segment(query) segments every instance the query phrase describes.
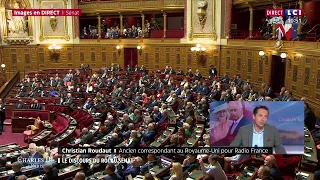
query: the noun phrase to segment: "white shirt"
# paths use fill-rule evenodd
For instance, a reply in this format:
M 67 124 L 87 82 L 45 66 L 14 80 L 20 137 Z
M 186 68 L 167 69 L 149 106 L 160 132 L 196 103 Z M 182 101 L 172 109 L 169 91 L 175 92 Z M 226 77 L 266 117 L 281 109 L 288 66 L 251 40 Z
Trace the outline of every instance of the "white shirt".
M 222 169 L 220 164 L 217 162 L 215 163 L 213 164 L 215 165 L 210 165 L 206 167 L 206 172 L 207 174 L 212 176 L 213 177 L 215 178 L 213 179 L 220 180 L 227 180 L 227 177 L 225 173 Z
M 93 88 L 92 86 L 87 86 L 86 92 L 88 92 L 86 93 L 92 92 Z
M 231 134 L 233 134 L 236 128 L 240 121 L 243 117 L 243 115 L 236 121 L 234 121 L 231 131 Z
M 127 144 L 128 147 L 132 142 L 134 140 L 131 138 L 129 138 L 129 140 Z

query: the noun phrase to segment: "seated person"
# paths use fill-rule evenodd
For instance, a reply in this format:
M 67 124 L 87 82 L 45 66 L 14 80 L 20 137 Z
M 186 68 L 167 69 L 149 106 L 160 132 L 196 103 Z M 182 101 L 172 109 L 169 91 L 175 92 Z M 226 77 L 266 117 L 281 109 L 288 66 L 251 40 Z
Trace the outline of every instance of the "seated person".
M 264 163 L 264 165 L 269 167 L 270 169 L 270 176 L 271 176 L 273 180 L 281 180 L 283 179 L 281 175 L 280 169 L 279 168 L 276 164 L 276 159 L 273 155 L 269 155 L 265 158 Z
M 43 167 L 43 172 L 44 170 L 45 174 L 43 178 L 43 180 L 51 180 L 58 179 L 58 169 L 54 168 L 53 167 L 51 164 L 45 164 Z
M 270 168 L 267 166 L 261 166 L 258 170 L 257 176 L 262 180 L 273 180 L 273 179 L 270 175 Z
M 125 177 L 129 175 L 131 175 L 133 178 L 140 173 L 140 167 L 143 163 L 143 161 L 141 157 L 137 157 L 133 158 L 133 159 L 131 164 L 125 164 L 119 165 L 121 166 L 116 169 L 118 169 L 118 173 L 123 177 Z
M 123 180 L 124 178 L 119 175 L 119 174 L 115 172 L 116 168 L 114 164 L 108 164 L 105 169 L 105 171 L 108 176 L 102 179 L 105 180 Z
M 141 168 L 141 173 L 144 174 L 148 172 L 149 172 L 150 169 L 157 165 L 157 161 L 156 156 L 155 154 L 148 154 L 147 157 L 148 162 L 147 162 L 139 168 Z
M 184 173 L 186 174 L 191 172 L 195 169 L 199 168 L 199 164 L 196 158 L 196 154 L 188 154 L 186 158 L 184 160 L 182 165 Z
M 94 173 L 102 171 L 106 169 L 106 163 L 93 163 L 95 164 L 91 164 L 90 167 Z M 98 154 L 94 157 L 96 158 L 102 160 L 100 159 L 105 159 L 106 157 L 106 156 L 102 154 Z
M 86 178 L 84 173 L 82 172 L 77 172 L 75 176 L 74 180 L 85 180 Z
M 202 158 L 199 158 L 198 160 L 202 171 L 204 175 L 209 175 L 214 177 L 214 179 L 219 180 L 227 180 L 227 177 L 221 166 L 218 161 L 219 157 L 218 155 L 211 155 L 208 157 L 208 161 L 210 165 L 206 167 L 205 166 L 203 161 Z
M 172 168 L 170 169 L 172 174 L 173 174 L 170 178 L 169 180 L 182 180 L 184 179 L 184 175 L 181 164 L 177 162 L 176 162 L 172 164 Z
M 42 108 L 42 106 L 39 102 L 38 104 L 38 100 L 34 100 L 34 102 L 30 104 L 30 109 L 34 109 L 41 110 Z
M 93 140 L 93 136 L 91 132 L 88 132 L 90 131 L 86 128 L 84 128 L 83 130 L 82 128 L 81 139 L 80 137 L 81 143 L 82 145 L 87 144 L 91 144 Z
M 180 137 L 176 134 L 173 134 L 170 138 L 169 144 L 164 147 L 177 147 L 178 145 L 178 137 Z
M 18 109 L 24 109 L 25 107 L 25 106 L 21 99 L 20 98 L 17 104 L 15 104 L 15 108 Z
M 155 139 L 156 134 L 155 130 L 154 125 L 153 123 L 149 123 L 148 126 L 147 130 L 144 131 L 143 134 L 142 140 L 144 141 L 144 144 L 148 145 L 152 143 Z
M 11 175 L 8 179 L 9 180 L 16 180 L 17 177 L 21 175 L 23 175 L 22 170 L 21 172 L 22 165 L 21 163 L 17 161 L 16 163 L 15 161 L 12 165 L 12 169 L 14 172 L 15 173 Z
M 137 132 L 136 130 L 132 130 L 130 134 L 130 138 L 129 139 L 125 141 L 125 143 L 127 147 L 138 148 L 140 146 L 140 142 L 137 136 L 138 136 Z
M 37 117 L 34 122 L 34 125 L 29 125 L 28 124 L 27 129 L 28 130 L 24 131 L 25 139 L 29 139 L 32 135 L 34 135 L 39 131 L 40 127 L 40 126 L 42 122 L 40 118 L 41 117 Z
M 18 176 L 16 180 L 27 180 L 27 176 L 23 175 L 19 175 L 21 176 Z
M 112 133 L 112 135 L 108 142 L 107 141 L 106 147 L 110 148 L 114 148 L 114 147 L 122 142 L 120 138 L 119 138 L 117 133 Z
M 144 180 L 155 180 L 155 178 L 151 175 L 153 174 L 148 173 L 144 175 Z

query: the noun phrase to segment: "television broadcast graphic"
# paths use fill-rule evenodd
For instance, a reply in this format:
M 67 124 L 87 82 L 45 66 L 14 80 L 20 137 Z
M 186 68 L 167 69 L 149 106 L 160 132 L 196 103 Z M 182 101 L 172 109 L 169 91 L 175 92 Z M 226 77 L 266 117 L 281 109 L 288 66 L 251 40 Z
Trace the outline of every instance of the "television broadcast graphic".
M 246 102 L 236 101 L 230 101 L 228 102 L 210 102 L 210 129 L 211 145 L 212 147 L 219 146 L 244 147 L 272 147 L 277 154 L 304 154 L 304 103 L 299 101 L 293 102 L 268 102 L 250 101 Z
M 256 180 L 260 179 L 287 180 L 320 180 L 320 71 L 320 0 L 1 0 L 0 35 L 0 180 L 203 180 Z

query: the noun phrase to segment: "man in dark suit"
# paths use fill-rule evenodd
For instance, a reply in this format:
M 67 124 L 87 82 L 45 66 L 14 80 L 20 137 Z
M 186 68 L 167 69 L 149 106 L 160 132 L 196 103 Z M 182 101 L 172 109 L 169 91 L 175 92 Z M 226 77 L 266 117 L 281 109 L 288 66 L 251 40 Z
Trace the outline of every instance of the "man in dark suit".
M 81 172 L 77 172 L 74 179 L 72 180 L 85 180 L 86 178 L 85 173 L 80 171 Z
M 122 97 L 118 97 L 117 100 L 117 102 L 115 106 L 113 107 L 118 110 L 122 110 L 126 109 L 126 107 L 124 103 L 121 98 Z
M 73 104 L 74 99 L 71 94 L 72 93 L 68 93 L 67 95 L 66 102 L 65 100 L 64 105 L 69 105 Z
M 229 102 L 228 103 L 228 110 L 230 114 L 230 120 L 232 120 L 234 121 L 231 127 L 230 128 L 228 135 L 234 135 L 234 133 L 237 133 L 240 128 L 241 127 L 250 124 L 252 124 L 252 122 L 247 119 L 243 114 L 243 106 L 241 102 L 239 101 L 231 101 Z
M 205 82 L 203 82 L 203 83 L 200 90 L 201 95 L 208 95 L 210 91 L 209 92 L 209 88 Z
M 148 162 L 141 166 L 141 173 L 144 174 L 148 172 L 151 168 L 157 165 L 156 155 L 154 154 L 148 154 L 147 156 Z
M 264 180 L 273 180 L 273 179 L 270 175 L 270 168 L 266 166 L 261 166 L 258 170 L 257 176 L 261 179 Z
M 185 173 L 189 173 L 193 171 L 193 170 L 199 168 L 197 167 L 201 167 L 200 166 L 196 158 L 196 155 L 194 154 L 188 154 L 186 158 L 184 160 L 182 166 L 183 166 L 183 170 Z
M 136 109 L 134 111 L 134 116 L 132 120 L 134 124 L 136 124 L 141 121 L 141 114 L 140 110 Z
M 119 134 L 113 133 L 111 137 L 111 138 L 106 145 L 106 147 L 111 148 L 113 148 L 117 145 L 121 143 L 121 141 L 118 136 L 118 135 Z
M 130 134 L 130 137 L 127 142 L 127 147 L 136 148 L 138 148 L 140 144 L 140 143 L 137 137 L 137 132 L 136 130 L 132 130 Z
M 9 177 L 8 180 L 16 180 L 17 177 L 21 175 L 23 175 L 22 170 L 21 172 L 22 165 L 21 163 L 17 161 L 18 162 L 14 162 L 12 165 L 12 169 L 14 172 L 14 174 Z
M 140 167 L 143 163 L 143 161 L 141 157 L 135 157 L 132 161 L 132 163 L 130 164 L 123 164 L 125 165 L 118 168 L 117 167 L 118 171 L 118 173 L 123 177 L 127 177 L 125 176 L 131 175 L 132 177 L 133 178 L 140 173 Z
M 213 65 L 210 66 L 209 74 L 209 78 L 212 78 L 217 76 L 217 72 L 216 67 L 215 69 Z
M 254 124 L 253 125 L 251 124 L 241 127 L 235 138 L 232 142 L 230 146 L 233 147 L 271 147 L 275 149 L 275 153 L 278 154 L 286 154 L 286 151 L 282 144 L 279 133 L 278 129 L 272 125 L 266 124 L 269 115 L 269 111 L 268 107 L 264 106 L 258 106 L 254 108 L 253 113 Z
M 92 99 L 89 97 L 86 102 L 83 106 L 83 109 L 91 109 L 94 103 Z
M 284 101 L 286 97 L 285 95 L 286 89 L 285 87 L 282 87 L 278 97 L 276 98 L 280 101 Z
M 276 164 L 276 159 L 273 155 L 269 155 L 265 158 L 264 163 L 264 165 L 269 167 L 270 169 L 270 175 L 273 179 L 274 180 L 283 180 L 279 167 Z
M 33 102 L 30 106 L 30 109 L 34 109 L 41 110 L 42 108 L 42 106 L 39 102 L 38 104 L 38 100 L 34 100 L 34 104 Z
M 43 156 L 39 153 L 37 151 L 37 147 L 35 143 L 30 143 L 29 146 L 30 155 L 29 157 L 30 161 L 29 165 L 34 166 L 38 166 L 40 167 L 42 165 L 42 161 L 39 160 L 40 159 L 42 160 Z M 37 168 L 39 169 L 41 168 Z
M 43 170 L 45 173 L 44 178 L 43 176 L 43 180 L 54 180 L 58 179 L 58 169 L 54 167 L 50 164 L 45 164 L 43 168 Z
M 119 175 L 119 174 L 115 172 L 116 168 L 114 165 L 115 164 L 111 164 L 111 163 L 107 165 L 105 170 L 107 175 L 109 176 L 106 177 L 102 179 L 105 180 L 124 180 L 124 178 Z
M 209 106 L 205 98 L 202 98 L 199 105 L 199 111 L 202 115 L 207 116 L 209 115 Z
M 85 129 L 82 129 L 82 133 L 80 134 L 82 134 L 80 139 L 81 141 L 82 146 L 84 144 L 91 144 L 93 140 L 93 136 L 89 131 L 87 128 L 83 128 Z
M 56 82 L 53 77 L 50 77 L 50 79 L 48 83 L 48 86 L 51 87 L 55 87 L 56 86 Z
M 144 138 L 142 138 L 145 144 L 148 145 L 152 143 L 155 139 L 156 133 L 154 128 L 154 124 L 153 123 L 149 123 L 148 126 L 148 128 L 145 132 L 144 130 L 143 137 Z
M 293 96 L 292 92 L 288 90 L 286 91 L 285 92 L 285 96 L 286 96 L 284 100 L 285 101 L 296 101 L 296 100 Z

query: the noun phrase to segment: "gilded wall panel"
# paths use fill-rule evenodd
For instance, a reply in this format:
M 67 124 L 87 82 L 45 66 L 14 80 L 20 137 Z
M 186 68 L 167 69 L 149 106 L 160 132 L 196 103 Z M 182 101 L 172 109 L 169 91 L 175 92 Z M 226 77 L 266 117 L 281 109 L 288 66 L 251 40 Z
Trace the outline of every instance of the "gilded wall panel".
M 232 57 L 226 57 L 226 69 L 229 70 L 230 70 L 231 58 Z
M 30 64 L 30 54 L 25 54 L 24 59 L 25 57 L 25 62 L 26 64 Z
M 96 56 L 95 52 L 91 52 L 91 58 L 90 58 L 92 62 L 95 62 L 96 60 Z
M 102 62 L 106 62 L 107 60 L 107 53 L 106 52 L 102 52 Z
M 250 72 L 251 74 L 252 70 L 252 59 L 248 59 L 248 72 Z
M 304 83 L 304 85 L 308 86 L 309 85 L 310 75 L 310 69 L 311 68 L 307 67 L 305 69 Z
M 187 64 L 189 68 L 192 64 L 192 54 L 190 53 L 188 53 L 187 60 Z
M 236 68 L 238 72 L 241 70 L 241 58 L 237 58 L 237 68 Z
M 261 58 L 259 61 L 259 74 L 263 74 L 263 60 Z

